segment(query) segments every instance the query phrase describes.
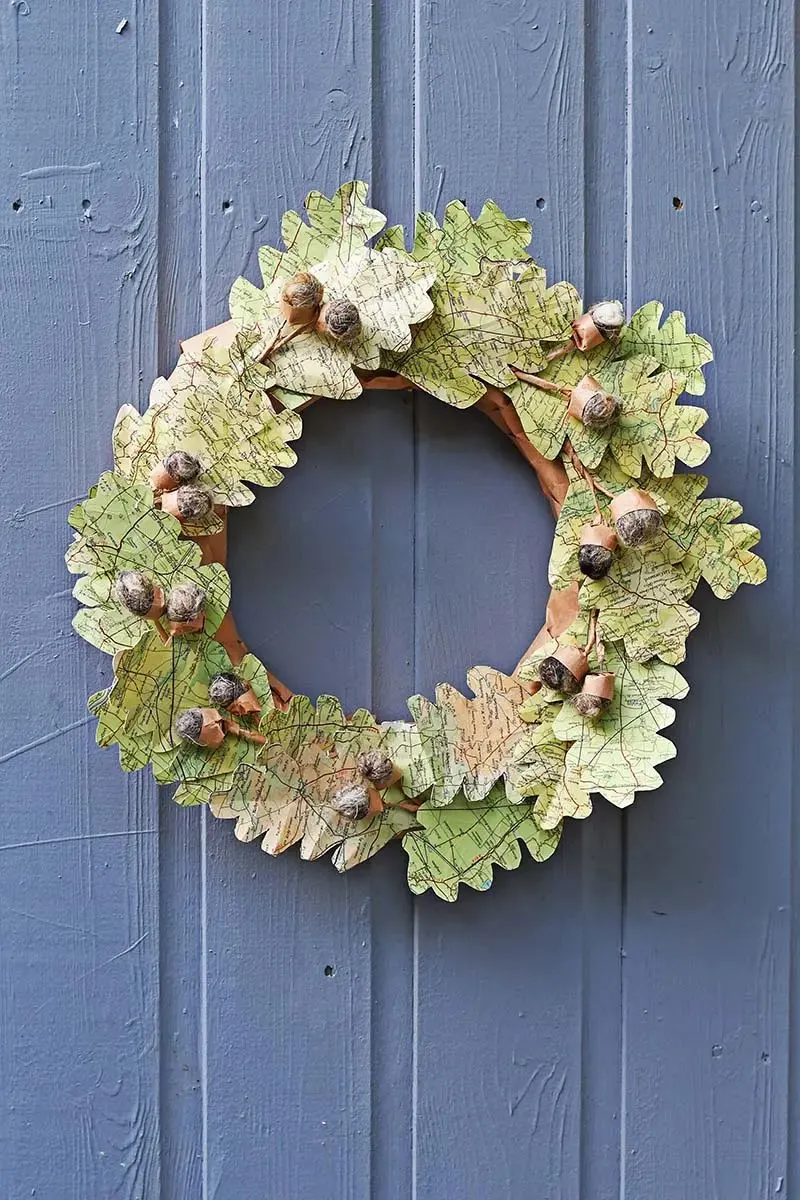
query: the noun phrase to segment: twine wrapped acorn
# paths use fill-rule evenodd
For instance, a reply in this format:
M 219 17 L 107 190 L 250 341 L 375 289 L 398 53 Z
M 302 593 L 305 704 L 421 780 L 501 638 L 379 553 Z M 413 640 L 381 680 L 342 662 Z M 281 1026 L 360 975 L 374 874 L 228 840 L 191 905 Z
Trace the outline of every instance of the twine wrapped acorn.
M 211 515 L 214 507 L 214 498 L 213 491 L 207 486 L 200 484 L 189 484 L 180 486 L 176 490 L 164 493 L 161 499 L 162 510 L 177 518 L 181 522 L 201 522 Z
M 229 672 L 222 672 L 213 677 L 209 684 L 208 693 L 210 702 L 218 708 L 225 709 L 238 716 L 251 716 L 260 713 L 261 709 L 257 696 L 250 686 L 238 676 Z
M 612 516 L 620 542 L 626 547 L 638 547 L 652 540 L 662 526 L 662 516 L 653 498 L 646 492 L 636 489 L 630 489 L 614 497 L 610 506 Z
M 150 473 L 149 482 L 155 492 L 166 492 L 174 490 L 180 486 L 194 482 L 202 471 L 202 465 L 196 457 L 183 450 L 175 450 L 165 457 Z
M 586 428 L 600 430 L 610 427 L 618 418 L 622 403 L 618 398 L 605 391 L 594 377 L 587 374 L 571 389 L 568 410 L 570 414 L 581 422 Z
M 615 530 L 602 523 L 584 525 L 581 532 L 578 558 L 580 571 L 591 580 L 599 580 L 607 574 L 613 562 L 618 539 Z
M 402 774 L 400 770 L 395 767 L 391 759 L 381 750 L 376 748 L 362 752 L 357 759 L 356 766 L 361 775 L 370 783 L 380 790 L 384 790 L 400 780 Z
M 303 326 L 313 324 L 317 319 L 323 298 L 324 290 L 320 281 L 311 272 L 299 272 L 285 283 L 280 298 L 279 307 L 282 318 L 292 326 Z
M 197 707 L 184 710 L 177 715 L 174 726 L 175 732 L 180 739 L 214 750 L 221 745 L 226 735 L 236 736 L 260 745 L 264 745 L 266 740 L 263 735 L 242 727 L 224 717 L 217 709 L 209 707 Z
M 383 810 L 383 804 L 375 788 L 364 783 L 355 781 L 344 785 L 335 792 L 330 801 L 331 807 L 342 816 L 351 821 L 361 820 L 371 815 L 375 815 Z
M 576 693 L 589 669 L 588 656 L 583 648 L 569 644 L 558 647 L 554 654 L 545 658 L 538 664 L 537 673 L 542 684 L 559 693 L 569 695 Z
M 595 719 L 610 706 L 614 696 L 615 686 L 615 675 L 611 672 L 601 672 L 585 675 L 580 693 L 573 698 L 573 705 L 580 715 L 588 719 Z
M 137 616 L 147 619 L 156 619 L 163 614 L 165 606 L 164 591 L 141 572 L 134 570 L 124 570 L 118 575 L 114 585 L 114 594 L 128 611 Z
M 346 344 L 355 340 L 359 335 L 361 328 L 361 321 L 357 307 L 347 299 L 334 299 L 323 303 L 317 322 L 318 331 L 329 336 L 336 341 Z
M 205 620 L 206 592 L 192 581 L 176 585 L 169 593 L 166 603 L 166 614 L 171 635 L 177 636 L 202 630 Z

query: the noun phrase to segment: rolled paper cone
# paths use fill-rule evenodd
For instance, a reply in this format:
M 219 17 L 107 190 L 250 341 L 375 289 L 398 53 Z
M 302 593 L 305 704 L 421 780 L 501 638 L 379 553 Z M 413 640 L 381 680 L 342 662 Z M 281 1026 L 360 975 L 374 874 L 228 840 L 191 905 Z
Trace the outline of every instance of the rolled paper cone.
M 171 636 L 180 636 L 191 633 L 198 632 L 203 629 L 205 621 L 205 613 L 201 612 L 195 617 L 188 621 L 170 621 L 168 625 Z
M 596 697 L 600 699 L 609 701 L 613 699 L 615 690 L 615 674 L 610 672 L 587 674 L 583 680 L 582 693 Z
M 235 715 L 240 716 L 250 716 L 260 713 L 261 707 L 254 691 L 250 688 L 230 704 L 229 711 Z
M 648 493 L 635 489 L 630 489 L 614 497 L 610 505 L 612 517 L 616 521 L 621 517 L 633 511 L 642 510 L 653 510 L 658 511 L 658 506 Z
M 199 745 L 215 748 L 220 742 L 219 733 L 220 728 L 225 729 L 224 723 L 218 710 L 211 708 L 200 708 L 203 718 L 203 723 L 200 734 L 197 740 Z
M 376 788 L 373 784 L 366 784 L 369 795 L 369 805 L 366 816 L 369 817 L 380 815 L 385 809 L 385 805 L 380 790 Z
M 402 772 L 399 768 L 395 767 L 389 779 L 380 790 L 385 790 L 398 783 L 399 783 L 402 778 Z
M 588 524 L 583 526 L 580 538 L 580 544 L 601 546 L 612 552 L 617 548 L 618 540 L 616 532 L 608 526 L 602 524 L 594 525 Z
M 163 615 L 166 605 L 165 595 L 163 589 L 158 586 L 154 586 L 153 591 L 153 601 L 149 610 L 145 615 L 145 618 L 151 620 L 157 620 Z
M 162 463 L 159 463 L 151 472 L 149 478 L 149 483 L 152 489 L 157 492 L 163 492 L 174 491 L 180 486 L 180 482 L 171 476 Z
M 582 647 L 566 644 L 557 648 L 552 656 L 568 669 L 578 682 L 582 682 L 588 671 L 588 658 Z
M 587 374 L 571 389 L 568 410 L 569 414 L 581 421 L 583 415 L 583 410 L 589 398 L 599 391 L 604 392 L 603 388 L 593 376 Z
M 161 506 L 162 510 L 172 515 L 180 521 L 184 519 L 179 511 L 176 493 L 180 484 L 174 483 L 170 491 L 167 491 L 161 498 Z
M 309 325 L 316 321 L 319 310 L 316 305 L 302 307 L 290 304 L 287 300 L 282 297 L 279 301 L 279 309 L 281 317 L 290 325 Z
M 240 737 L 251 742 L 262 745 L 266 743 L 266 737 L 259 733 L 245 728 L 230 720 L 224 720 L 223 724 L 227 732 L 234 736 Z
M 575 345 L 578 350 L 585 352 L 602 344 L 605 339 L 595 324 L 591 314 L 584 313 L 572 323 L 573 339 Z

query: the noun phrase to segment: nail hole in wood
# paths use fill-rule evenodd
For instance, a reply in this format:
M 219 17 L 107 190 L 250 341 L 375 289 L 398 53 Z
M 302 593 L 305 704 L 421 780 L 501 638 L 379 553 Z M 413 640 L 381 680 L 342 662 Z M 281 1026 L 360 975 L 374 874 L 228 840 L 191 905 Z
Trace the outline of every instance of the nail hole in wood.
M 683 202 L 679 196 L 673 196 L 672 201 L 673 208 L 676 210 L 681 210 L 684 206 Z
M 22 210 L 24 206 L 22 200 L 18 198 L 12 202 L 12 208 L 16 213 Z
M 326 965 L 324 968 L 324 975 L 327 977 L 333 977 L 335 974 L 335 967 L 332 965 Z
M 547 205 L 546 199 L 543 197 L 539 197 L 536 201 L 536 205 L 537 209 L 541 210 L 545 210 Z

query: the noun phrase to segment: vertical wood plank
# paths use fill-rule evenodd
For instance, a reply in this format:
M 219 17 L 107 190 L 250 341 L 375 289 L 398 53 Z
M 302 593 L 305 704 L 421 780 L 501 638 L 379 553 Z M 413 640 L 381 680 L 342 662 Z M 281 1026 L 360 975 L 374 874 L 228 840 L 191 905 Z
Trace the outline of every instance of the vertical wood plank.
M 631 297 L 638 304 L 654 295 L 687 310 L 690 325 L 707 335 L 717 351 L 706 403 L 710 416 L 712 494 L 735 495 L 762 530 L 771 576 L 763 590 L 745 590 L 728 606 L 703 602 L 700 629 L 692 638 L 686 672 L 693 690 L 681 705 L 675 730 L 680 756 L 665 772 L 665 792 L 633 808 L 629 820 L 628 888 L 625 921 L 625 1195 L 745 1198 L 792 1194 L 799 1181 L 788 1177 L 786 1159 L 791 833 L 792 675 L 786 670 L 784 630 L 791 627 L 792 374 L 790 353 L 793 309 L 791 172 L 793 140 L 792 5 L 778 2 L 755 6 L 735 0 L 663 8 L 649 0 L 632 10 Z
M 127 28 L 116 34 L 119 14 L 84 0 L 68 5 L 46 1 L 6 5 L 0 13 L 0 93 L 4 112 L 0 140 L 4 182 L 0 199 L 0 323 L 4 397 L 0 480 L 6 572 L 1 609 L 0 676 L 3 682 L 3 726 L 0 735 L 0 789 L 3 799 L 0 894 L 0 1060 L 4 1116 L 0 1133 L 0 1191 L 5 1196 L 142 1197 L 159 1191 L 157 795 L 149 779 L 121 777 L 114 755 L 97 751 L 84 698 L 109 681 L 109 660 L 84 646 L 70 631 L 72 581 L 63 565 L 67 511 L 110 462 L 109 431 L 118 402 L 139 400 L 141 383 L 155 368 L 158 192 L 157 6 L 134 1 L 126 7 Z
M 234 841 L 229 825 L 207 829 L 208 1189 L 222 1194 L 303 1197 L 394 1195 L 410 1156 L 410 985 L 403 956 L 410 951 L 411 904 L 395 858 L 339 879 L 327 863 L 301 864 L 293 851 L 275 861 Z M 237 619 L 249 644 L 298 691 L 338 694 L 348 711 L 371 701 L 382 716 L 399 715 L 411 688 L 412 595 L 413 408 L 403 396 L 373 394 L 353 404 L 320 401 L 306 415 L 301 459 L 277 491 L 261 493 L 254 508 L 231 522 L 231 562 Z M 282 209 L 299 206 L 310 186 L 330 191 L 349 177 L 371 177 L 373 121 L 386 142 L 376 174 L 375 203 L 393 204 L 399 160 L 389 140 L 393 130 L 410 147 L 410 129 L 397 129 L 398 114 L 410 109 L 410 63 L 390 65 L 383 38 L 389 30 L 410 42 L 404 16 L 383 6 L 375 11 L 363 0 L 351 0 L 334 8 L 307 0 L 297 10 L 242 4 L 235 23 L 211 11 L 206 31 L 205 284 L 209 321 L 220 318 L 231 278 L 242 269 L 255 278 L 255 248 L 265 240 L 277 245 Z M 373 60 L 385 85 L 373 92 Z
M 514 1196 L 534 1193 L 542 1200 L 582 1196 L 580 1155 L 584 973 L 582 895 L 583 875 L 580 836 L 573 827 L 554 860 L 542 866 L 529 862 L 507 877 L 498 871 L 490 898 L 464 891 L 453 909 L 425 896 L 419 902 L 417 935 L 416 1120 L 414 1194 L 421 1198 L 448 1195 Z M 533 217 L 535 253 L 552 277 L 584 282 L 584 13 L 577 3 L 545 9 L 527 3 L 453 7 L 423 4 L 419 43 L 421 111 L 418 115 L 421 204 L 427 208 L 458 196 L 476 208 L 490 195 L 508 211 Z M 417 512 L 417 687 L 429 696 L 440 678 L 463 688 L 465 668 L 478 662 L 510 670 L 540 622 L 546 596 L 546 564 L 552 539 L 552 522 L 529 471 L 476 413 L 457 413 L 429 400 L 420 404 Z M 615 906 L 614 886 L 605 900 Z

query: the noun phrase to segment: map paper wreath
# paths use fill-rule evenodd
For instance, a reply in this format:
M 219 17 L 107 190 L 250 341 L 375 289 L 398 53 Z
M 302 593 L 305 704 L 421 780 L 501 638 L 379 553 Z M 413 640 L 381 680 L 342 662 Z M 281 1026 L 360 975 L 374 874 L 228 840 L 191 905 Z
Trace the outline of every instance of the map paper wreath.
M 656 767 L 676 753 L 662 733 L 688 689 L 677 669 L 699 615 L 689 602 L 702 576 L 720 599 L 767 574 L 752 548 L 760 537 L 734 500 L 705 498 L 706 477 L 676 471 L 676 463 L 697 468 L 710 451 L 698 432 L 708 417 L 702 408 L 678 403 L 681 394 L 702 395 L 711 346 L 686 330 L 684 315 L 649 302 L 627 319 L 619 301 L 602 301 L 585 310 L 571 283 L 546 284 L 544 272 L 528 255 L 531 227 L 488 202 L 475 219 L 458 200 L 447 206 L 441 225 L 431 213 L 419 213 L 412 247 L 367 203 L 365 183 L 345 183 L 330 199 L 315 191 L 306 200 L 307 221 L 290 211 L 282 221 L 283 251 L 264 246 L 259 255 L 263 288 L 239 278 L 231 289 L 230 322 L 185 341 L 173 374 L 155 381 L 144 413 L 124 404 L 113 428 L 114 465 L 69 516 L 75 535 L 65 558 L 77 581 L 76 632 L 113 658 L 114 682 L 89 700 L 101 747 L 116 743 L 124 770 L 151 766 L 159 783 L 178 783 L 174 799 L 184 805 L 207 803 L 216 817 L 234 820 L 236 836 L 276 855 L 297 843 L 306 860 L 328 853 L 339 871 L 356 866 L 398 837 L 407 853 L 409 887 L 454 901 L 461 883 L 485 891 L 495 866 L 517 867 L 522 843 L 537 861 L 554 853 L 565 818 L 587 818 L 596 794 L 621 807 L 662 782 Z M 457 408 L 478 407 L 512 440 L 535 471 L 556 518 L 545 624 L 510 675 L 483 665 L 468 670 L 469 697 L 446 683 L 407 702 L 413 721 L 383 723 L 363 709 L 346 716 L 338 699 L 295 696 L 244 647 L 233 622 L 225 560 L 227 513 L 255 500 L 249 485 L 275 487 L 295 460 L 303 409 L 321 395 L 347 400 L 372 387 L 415 387 Z

